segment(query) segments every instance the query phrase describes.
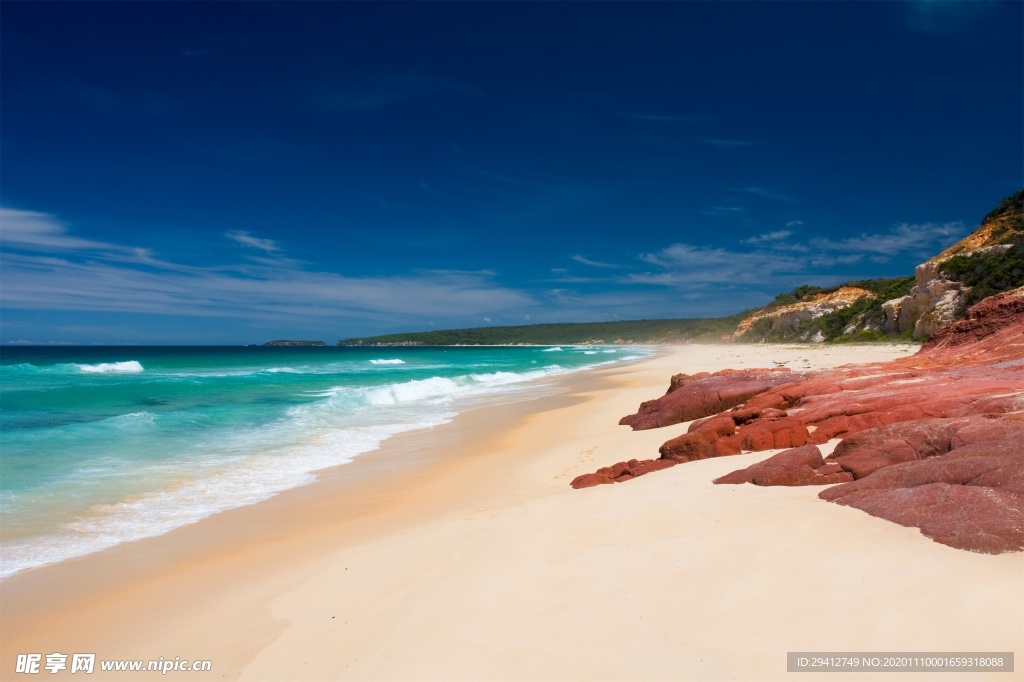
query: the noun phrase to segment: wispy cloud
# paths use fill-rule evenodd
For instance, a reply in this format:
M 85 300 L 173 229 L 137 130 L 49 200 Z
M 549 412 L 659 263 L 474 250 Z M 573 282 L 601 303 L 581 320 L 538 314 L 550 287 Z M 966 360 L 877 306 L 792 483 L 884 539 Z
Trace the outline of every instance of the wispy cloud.
M 612 269 L 617 269 L 621 267 L 619 265 L 601 262 L 592 260 L 581 255 L 577 254 L 572 256 L 572 260 L 592 267 Z
M 87 311 L 285 321 L 303 319 L 422 320 L 429 316 L 463 316 L 530 307 L 534 302 L 528 294 L 496 285 L 493 272 L 431 271 L 421 270 L 385 277 L 349 277 L 330 272 L 310 270 L 290 258 L 250 259 L 246 262 L 206 265 L 167 262 L 152 258 L 147 250 L 72 237 L 65 226 L 46 213 L 4 208 L 1 216 L 5 246 L 16 246 L 0 253 L 0 268 L 4 272 L 0 300 L 5 309 Z M 243 245 L 275 254 L 282 249 L 275 241 L 236 232 L 228 235 Z
M 804 221 L 800 220 L 792 220 L 785 223 L 785 227 L 789 228 L 790 227 L 795 227 L 805 225 Z
M 47 213 L 4 207 L 0 207 L 0 244 L 10 247 L 52 252 L 88 250 L 86 251 L 106 251 L 135 252 L 135 249 L 98 241 L 83 239 L 70 235 L 66 226 L 54 216 Z
M 235 231 L 225 233 L 226 237 L 244 246 L 261 250 L 272 253 L 281 250 L 275 240 L 259 238 L 251 235 L 248 231 Z
M 902 223 L 895 226 L 892 230 L 882 233 L 863 233 L 855 237 L 840 239 L 819 238 L 808 241 L 811 247 L 825 251 L 835 251 L 873 255 L 879 258 L 876 262 L 883 262 L 896 255 L 904 255 L 929 256 L 953 243 L 958 236 L 963 236 L 965 230 L 962 223 L 958 222 L 940 223 L 913 224 Z
M 784 239 L 792 235 L 792 231 L 788 230 L 779 230 L 759 235 L 743 240 L 743 243 L 752 244 L 756 244 L 770 242 L 776 242 Z
M 623 280 L 628 283 L 680 286 L 696 284 L 762 285 L 782 275 L 794 275 L 806 272 L 807 266 L 806 261 L 791 254 L 775 252 L 740 251 L 717 247 L 698 246 L 677 242 L 659 251 L 639 255 L 639 260 L 657 266 L 660 270 L 630 274 Z
M 745 212 L 745 208 L 740 206 L 732 205 L 716 205 L 703 210 L 702 213 L 706 215 L 719 216 L 724 216 L 735 215 L 739 213 Z

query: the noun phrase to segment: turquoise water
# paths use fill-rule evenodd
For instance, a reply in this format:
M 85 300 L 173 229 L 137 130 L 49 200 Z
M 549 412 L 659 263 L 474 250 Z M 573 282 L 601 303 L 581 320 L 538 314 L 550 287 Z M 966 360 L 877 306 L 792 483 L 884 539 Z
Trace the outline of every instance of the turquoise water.
M 376 448 L 384 439 L 404 431 L 443 424 L 461 411 L 486 402 L 524 400 L 542 393 L 543 378 L 642 355 L 643 349 L 612 347 L 328 348 L 25 347 L 3 349 L 0 359 L 0 543 L 3 577 L 26 568 L 78 556 L 127 541 L 164 533 L 222 510 L 260 501 L 279 491 L 312 482 L 314 470 L 345 463 Z

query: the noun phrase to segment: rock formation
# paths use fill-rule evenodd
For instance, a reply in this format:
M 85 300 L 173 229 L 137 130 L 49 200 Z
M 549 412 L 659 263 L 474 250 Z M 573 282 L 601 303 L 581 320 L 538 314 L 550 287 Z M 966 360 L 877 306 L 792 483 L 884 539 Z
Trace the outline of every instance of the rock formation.
M 915 271 L 915 285 L 907 295 L 882 303 L 886 318 L 882 329 L 897 334 L 910 331 L 916 340 L 932 334 L 944 325 L 954 321 L 962 306 L 962 299 L 971 288 L 942 271 L 943 265 L 953 257 L 1007 250 L 1020 241 L 1024 227 L 1021 216 L 1024 211 L 1024 189 L 1005 200 L 983 220 L 979 228 L 962 240 L 917 267 Z
M 753 325 L 762 320 L 770 321 L 770 328 L 774 333 L 786 327 L 798 332 L 804 323 L 848 307 L 865 296 L 873 300 L 876 294 L 863 288 L 851 286 L 843 286 L 834 291 L 810 294 L 797 303 L 759 311 L 740 321 L 732 340 L 738 340 L 748 333 Z M 816 338 L 809 335 L 804 340 L 820 342 L 824 337 Z
M 642 403 L 637 413 L 622 418 L 618 424 L 631 426 L 635 430 L 642 430 L 670 425 L 713 415 L 742 403 L 748 399 L 772 387 L 801 379 L 802 375 L 796 374 L 787 368 L 775 369 L 725 370 L 712 374 L 704 372 L 694 375 L 678 374 L 672 377 L 668 391 L 664 397 Z
M 902 524 L 919 527 L 925 535 L 955 547 L 985 552 L 1024 550 L 1024 383 L 1024 287 L 990 297 L 970 309 L 966 318 L 940 329 L 918 354 L 887 363 L 842 367 L 803 375 L 768 372 L 728 372 L 674 378 L 668 395 L 645 404 L 622 423 L 659 425 L 659 419 L 692 414 L 720 403 L 721 395 L 743 395 L 754 381 L 778 381 L 731 408 L 693 422 L 686 433 L 664 443 L 657 460 L 623 462 L 574 479 L 573 488 L 617 482 L 691 460 L 780 448 L 788 449 L 762 462 L 720 478 L 715 483 L 753 483 L 757 485 L 791 485 L 840 484 L 820 496 Z M 830 456 L 823 458 L 817 446 L 834 438 L 843 439 Z

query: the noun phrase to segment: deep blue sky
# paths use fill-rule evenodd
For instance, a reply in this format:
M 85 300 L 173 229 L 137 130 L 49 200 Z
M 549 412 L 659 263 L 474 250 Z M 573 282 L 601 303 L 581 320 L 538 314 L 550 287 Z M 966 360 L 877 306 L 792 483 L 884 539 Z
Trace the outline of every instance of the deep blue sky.
M 915 265 L 971 231 L 996 202 L 1024 185 L 1024 2 L 972 2 L 540 3 L 3 2 L 0 26 L 0 218 L 0 342 L 251 343 L 276 338 L 320 338 L 458 326 L 731 314 L 800 284 L 910 274 Z

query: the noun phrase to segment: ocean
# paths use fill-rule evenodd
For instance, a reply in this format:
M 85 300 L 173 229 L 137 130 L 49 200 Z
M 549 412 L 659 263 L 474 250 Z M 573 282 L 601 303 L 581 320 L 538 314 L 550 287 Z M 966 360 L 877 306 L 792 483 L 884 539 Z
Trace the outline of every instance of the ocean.
M 157 535 L 224 510 L 264 500 L 278 492 L 313 482 L 317 470 L 369 456 L 388 437 L 410 430 L 438 426 L 474 406 L 524 400 L 552 393 L 547 377 L 640 357 L 650 352 L 640 347 L 566 347 L 324 348 L 202 347 L 8 347 L 0 350 L 0 576 L 93 552 L 124 542 Z

